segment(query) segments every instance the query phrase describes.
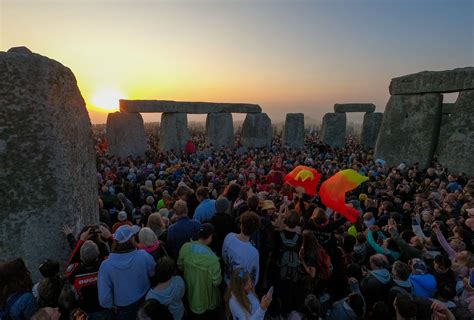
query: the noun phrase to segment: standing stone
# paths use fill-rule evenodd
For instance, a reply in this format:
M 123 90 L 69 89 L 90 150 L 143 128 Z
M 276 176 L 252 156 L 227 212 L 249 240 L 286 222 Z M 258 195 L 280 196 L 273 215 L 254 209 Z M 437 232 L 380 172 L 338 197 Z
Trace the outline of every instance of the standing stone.
M 207 144 L 217 148 L 224 147 L 232 147 L 234 140 L 234 132 L 232 114 L 230 113 L 211 113 L 207 115 L 206 124 L 206 142 Z
M 418 162 L 421 169 L 427 168 L 429 166 L 436 147 L 440 129 L 442 108 L 442 95 L 438 94 L 421 94 L 417 95 L 403 95 L 391 96 L 385 110 L 381 127 L 378 137 L 375 149 L 375 158 L 379 158 L 385 160 L 389 166 L 393 166 L 398 165 L 403 162 L 410 166 Z
M 383 113 L 376 112 L 378 113 L 365 113 L 363 123 L 361 137 L 361 143 L 366 147 L 372 149 L 374 148 L 376 143 L 379 132 L 383 117 Z
M 287 145 L 292 148 L 299 149 L 303 148 L 305 139 L 304 124 L 304 113 L 288 113 L 286 116 L 285 126 L 283 134 L 283 143 Z
M 474 147 L 474 90 L 469 91 L 464 91 L 460 93 L 451 114 L 445 133 L 445 137 L 440 142 L 438 149 L 438 160 L 442 165 L 447 167 L 450 173 L 459 174 L 463 172 L 470 176 L 474 176 L 474 162 L 472 158 Z
M 449 135 L 450 126 L 449 123 L 451 118 L 451 114 L 453 113 L 455 105 L 455 103 L 443 103 L 442 112 L 442 117 L 441 121 L 440 130 L 437 146 L 435 153 L 438 155 L 439 153 L 439 147 L 445 142 Z
M 266 113 L 258 113 L 254 114 L 247 114 L 243 124 L 242 129 L 241 140 L 242 146 L 250 148 L 258 148 L 266 146 L 271 146 L 272 138 L 272 129 L 271 120 Z
M 345 113 L 328 113 L 324 115 L 322 124 L 321 133 L 321 138 L 322 142 L 332 147 L 337 148 L 342 148 L 345 146 L 346 128 L 347 119 Z
M 108 148 L 108 154 L 124 158 L 130 155 L 137 156 L 143 156 L 145 155 L 147 140 L 144 128 L 143 120 L 141 114 L 137 113 L 128 113 L 117 112 L 113 113 L 109 113 L 107 118 L 106 133 L 109 147 Z
M 0 52 L 0 202 L 2 207 L 0 211 L 0 260 L 5 261 L 17 257 L 23 257 L 35 280 L 39 278 L 38 265 L 46 258 L 56 259 L 64 263 L 71 252 L 63 235 L 60 231 L 63 224 L 70 225 L 77 233 L 84 225 L 98 223 L 97 186 L 95 160 L 90 120 L 74 75 L 69 69 L 58 62 L 34 53 L 23 47 L 11 49 L 7 52 Z
M 190 138 L 187 125 L 187 113 L 162 113 L 160 127 L 160 135 L 159 148 L 163 151 L 170 151 L 172 150 L 179 153 L 184 151 L 187 143 Z

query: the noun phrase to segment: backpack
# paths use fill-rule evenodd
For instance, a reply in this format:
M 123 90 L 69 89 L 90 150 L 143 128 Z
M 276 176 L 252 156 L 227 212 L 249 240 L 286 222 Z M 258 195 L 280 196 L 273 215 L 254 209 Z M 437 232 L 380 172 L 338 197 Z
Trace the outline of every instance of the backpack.
M 331 279 L 333 266 L 332 265 L 330 256 L 328 255 L 326 251 L 323 247 L 318 245 L 318 249 L 316 257 L 317 258 L 317 262 L 319 269 L 317 273 L 317 275 L 320 279 L 324 280 L 328 280 Z
M 0 309 L 0 320 L 7 320 L 11 319 L 10 312 L 10 311 L 12 307 L 18 300 L 18 299 L 22 297 L 25 292 L 18 292 L 9 297 L 6 302 Z
M 280 271 L 280 275 L 281 279 L 286 280 L 297 281 L 299 272 L 298 268 L 300 263 L 298 252 L 297 243 L 299 238 L 299 234 L 295 233 L 292 239 L 287 239 L 283 231 L 281 231 L 280 235 L 283 245 L 282 253 L 281 254 L 279 263 Z

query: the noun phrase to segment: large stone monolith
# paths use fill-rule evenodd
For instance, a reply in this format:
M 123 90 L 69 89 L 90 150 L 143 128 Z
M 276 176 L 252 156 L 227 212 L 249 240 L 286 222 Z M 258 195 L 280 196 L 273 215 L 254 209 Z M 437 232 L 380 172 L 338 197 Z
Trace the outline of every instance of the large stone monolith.
M 451 113 L 453 113 L 455 105 L 455 103 L 443 103 L 442 112 L 442 116 L 437 146 L 435 153 L 437 156 L 439 153 L 439 149 L 440 145 L 443 145 L 444 141 L 448 138 L 449 134 L 450 127 L 449 123 L 451 119 Z
M 373 149 L 375 146 L 383 117 L 383 113 L 376 112 L 378 113 L 365 113 L 362 127 L 361 140 L 361 144 L 368 148 Z
M 31 52 L 26 48 L 12 48 L 7 52 L 0 52 L 0 252 L 0 260 L 7 260 L 17 257 L 22 257 L 33 274 L 33 279 L 38 279 L 38 266 L 45 258 L 52 258 L 64 263 L 71 251 L 61 231 L 62 225 L 70 225 L 76 233 L 85 225 L 98 222 L 97 184 L 94 152 L 90 120 L 74 75 L 69 69 L 58 62 Z
M 256 113 L 254 114 L 247 114 L 242 127 L 241 140 L 242 146 L 250 148 L 258 148 L 266 146 L 271 146 L 272 138 L 272 129 L 271 120 L 266 113 Z
M 384 114 L 375 149 L 375 158 L 379 158 L 385 160 L 389 166 L 393 166 L 398 165 L 402 162 L 406 162 L 408 166 L 418 163 L 421 169 L 428 167 L 431 161 L 436 147 L 440 129 L 442 110 L 442 95 L 431 93 L 430 94 L 408 95 L 401 95 L 391 96 L 387 104 Z
M 108 154 L 113 156 L 126 157 L 130 155 L 135 156 L 143 156 L 145 155 L 147 140 L 144 128 L 144 125 L 142 117 L 139 113 L 128 113 L 116 112 L 108 114 L 106 128 L 106 132 L 108 143 Z
M 216 148 L 225 147 L 232 147 L 234 143 L 234 132 L 232 114 L 230 113 L 211 113 L 207 115 L 206 122 L 206 143 Z
M 304 129 L 304 113 L 288 113 L 286 116 L 285 125 L 283 133 L 283 143 L 291 148 L 300 149 L 304 147 L 305 134 Z
M 338 148 L 342 148 L 345 146 L 346 128 L 347 118 L 345 113 L 326 113 L 323 118 L 321 130 L 321 138 L 322 142 L 332 147 Z
M 459 174 L 463 172 L 470 176 L 474 176 L 474 163 L 473 159 L 474 147 L 474 90 L 469 91 L 464 91 L 460 93 L 453 109 L 446 129 L 444 138 L 439 141 L 438 152 L 438 160 L 442 165 L 447 167 L 450 173 Z
M 187 125 L 187 113 L 162 113 L 160 127 L 159 144 L 159 148 L 163 151 L 172 151 L 180 153 L 184 150 L 188 141 L 190 137 Z

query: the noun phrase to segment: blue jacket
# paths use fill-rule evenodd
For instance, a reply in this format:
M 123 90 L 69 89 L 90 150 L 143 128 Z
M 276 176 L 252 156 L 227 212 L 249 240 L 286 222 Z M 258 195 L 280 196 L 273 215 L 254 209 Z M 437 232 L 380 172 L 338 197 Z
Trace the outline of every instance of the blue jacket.
M 105 308 L 111 308 L 114 306 L 124 307 L 134 303 L 143 298 L 149 289 L 150 285 L 149 277 L 154 276 L 155 262 L 152 256 L 143 250 L 136 250 L 126 253 L 112 253 L 100 266 L 98 277 L 98 288 L 100 305 Z
M 437 289 L 437 284 L 436 280 L 434 276 L 430 274 L 423 274 L 421 275 L 410 275 L 409 277 L 415 292 L 414 293 L 415 296 L 425 298 L 430 298 L 434 297 L 434 295 Z
M 37 302 L 35 298 L 31 292 L 26 292 L 24 293 L 18 293 L 18 296 L 16 296 L 16 300 L 11 306 L 9 311 L 9 316 L 12 320 L 16 320 L 31 319 L 33 315 L 37 312 L 39 308 Z M 12 299 L 11 295 L 8 299 Z M 6 306 L 1 306 L 4 307 Z
M 181 248 L 183 244 L 197 237 L 199 231 L 201 227 L 201 223 L 199 221 L 192 219 L 186 216 L 183 216 L 178 218 L 177 222 L 170 226 L 168 230 L 168 237 L 167 242 L 168 246 L 174 257 L 177 257 Z
M 146 299 L 156 299 L 162 304 L 168 307 L 170 313 L 172 313 L 174 320 L 180 320 L 183 318 L 185 310 L 184 305 L 182 301 L 185 291 L 185 284 L 183 279 L 179 276 L 174 276 L 170 282 L 169 286 L 159 291 L 154 288 L 151 288 L 146 295 Z
M 207 199 L 205 199 L 196 207 L 195 212 L 193 218 L 201 222 L 201 223 L 208 222 L 212 219 L 216 212 L 215 205 L 215 200 Z

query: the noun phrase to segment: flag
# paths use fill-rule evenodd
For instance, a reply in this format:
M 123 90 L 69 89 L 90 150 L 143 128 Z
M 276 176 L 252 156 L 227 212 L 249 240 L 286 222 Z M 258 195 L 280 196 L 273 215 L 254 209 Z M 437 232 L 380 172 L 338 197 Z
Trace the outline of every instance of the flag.
M 306 194 L 308 194 L 312 196 L 316 195 L 316 189 L 322 175 L 316 170 L 312 168 L 305 166 L 298 166 L 285 176 L 284 182 L 294 187 L 300 187 L 304 188 Z
M 358 187 L 362 183 L 369 179 L 367 177 L 363 176 L 351 169 L 346 169 L 339 172 L 322 183 L 320 190 L 320 195 L 322 203 L 333 210 L 341 214 L 351 222 L 355 222 L 360 213 L 359 211 L 347 205 L 345 201 L 346 193 Z

